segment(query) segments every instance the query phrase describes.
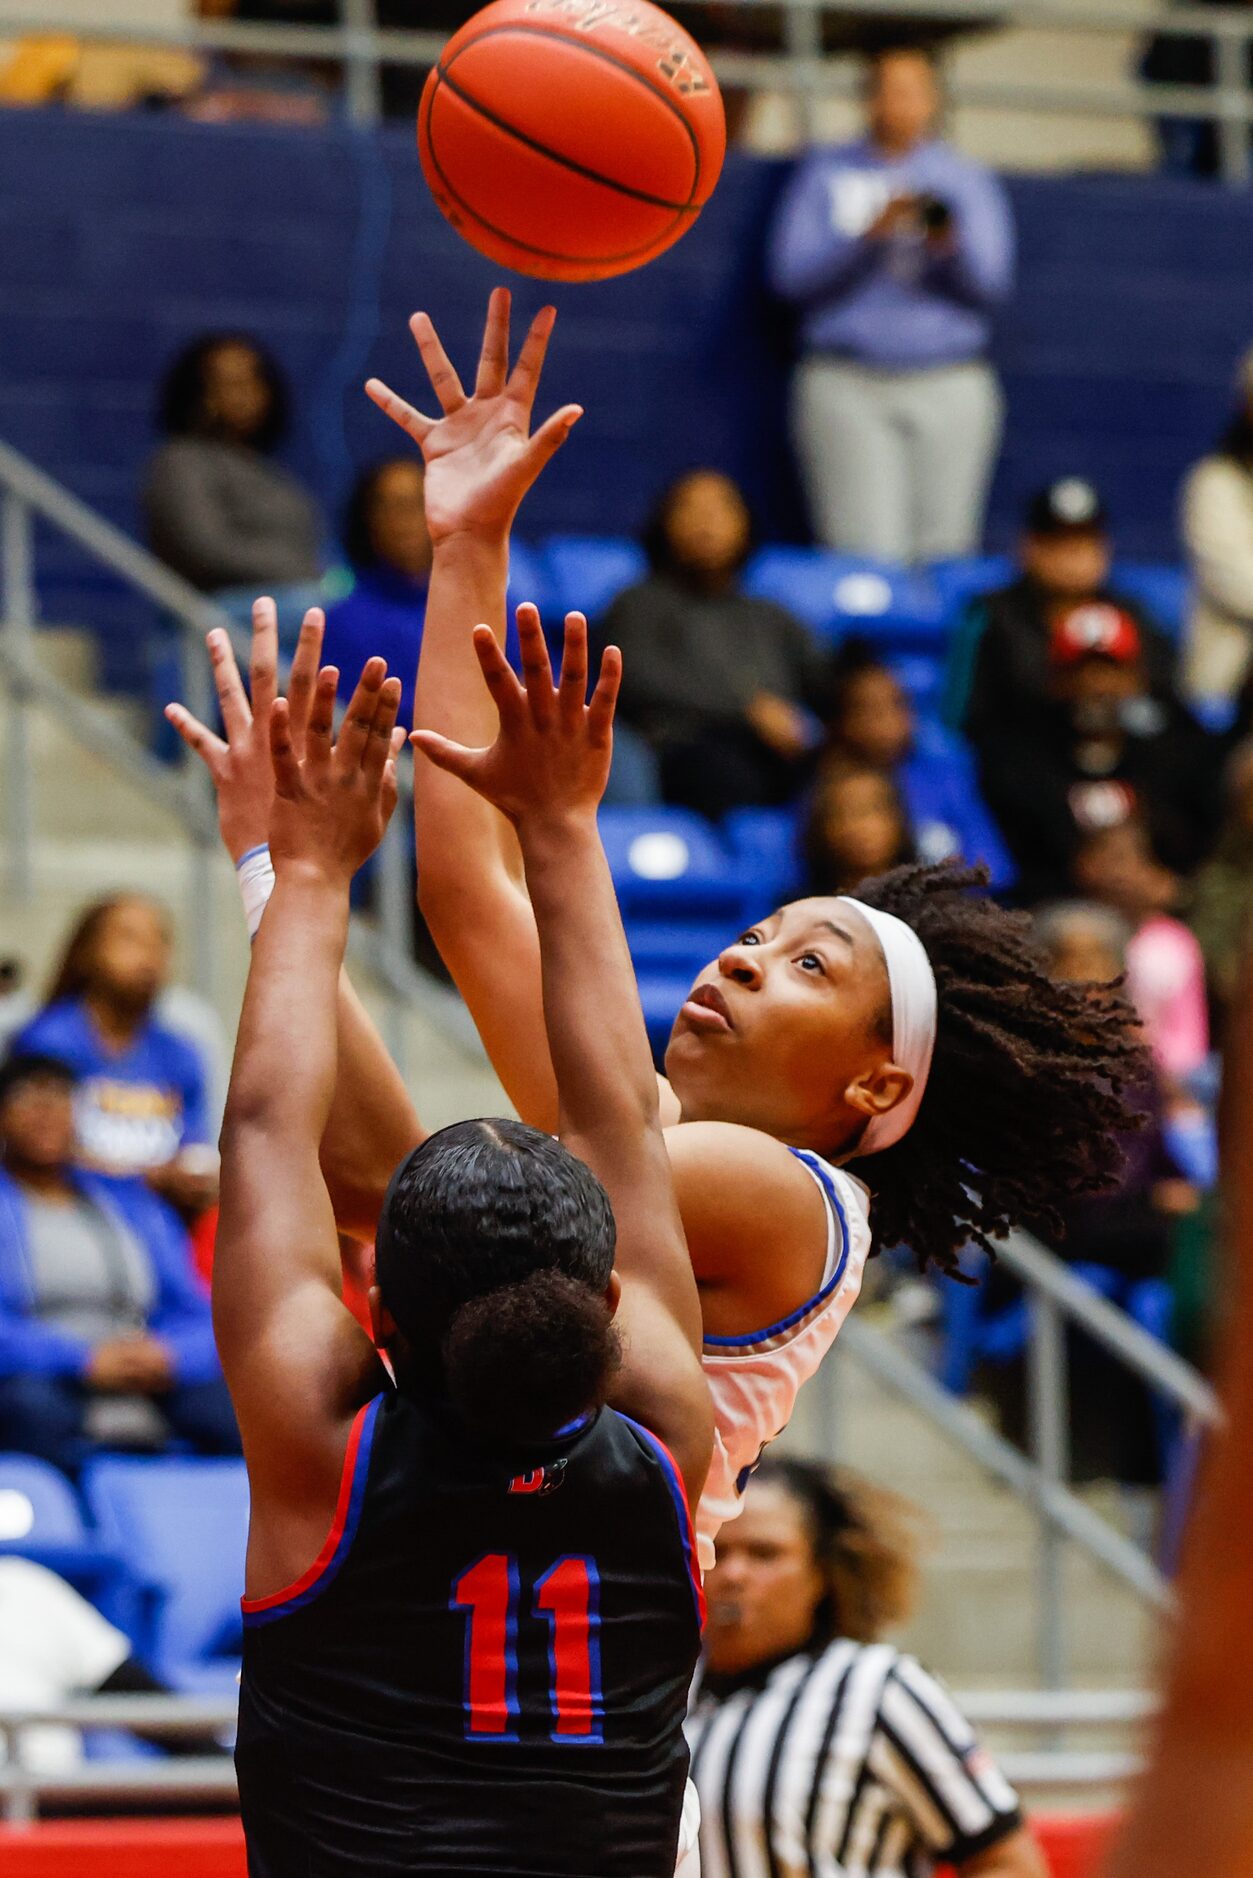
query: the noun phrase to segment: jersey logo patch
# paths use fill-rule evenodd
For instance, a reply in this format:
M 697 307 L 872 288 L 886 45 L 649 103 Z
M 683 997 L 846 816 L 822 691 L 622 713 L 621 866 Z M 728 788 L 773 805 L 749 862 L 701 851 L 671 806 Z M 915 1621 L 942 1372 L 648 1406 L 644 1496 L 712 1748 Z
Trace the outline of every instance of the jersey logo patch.
M 530 1470 L 512 1478 L 507 1489 L 510 1494 L 536 1495 L 542 1497 L 552 1494 L 562 1485 L 568 1462 L 564 1457 L 551 1464 Z

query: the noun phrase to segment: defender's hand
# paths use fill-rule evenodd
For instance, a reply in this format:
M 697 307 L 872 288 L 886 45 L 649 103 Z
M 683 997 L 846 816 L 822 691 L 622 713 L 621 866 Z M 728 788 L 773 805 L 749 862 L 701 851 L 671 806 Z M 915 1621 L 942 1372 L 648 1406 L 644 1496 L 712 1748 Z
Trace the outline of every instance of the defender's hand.
M 511 374 L 509 370 L 510 293 L 499 287 L 491 296 L 475 386 L 468 398 L 428 315 L 415 312 L 409 324 L 443 415 L 438 421 L 422 415 L 376 378 L 366 382 L 367 396 L 420 446 L 426 465 L 425 500 L 427 524 L 434 546 L 458 534 L 496 539 L 506 535 L 522 499 L 582 415 L 581 407 L 567 404 L 531 436 L 531 418 L 546 350 L 556 316 L 551 305 L 537 313 Z
M 244 688 L 229 635 L 222 629 L 211 630 L 206 639 L 226 736 L 220 738 L 180 703 L 168 704 L 164 714 L 186 744 L 198 754 L 208 770 L 216 789 L 221 836 L 233 862 L 267 841 L 274 795 L 274 775 L 268 733 L 271 709 L 277 694 L 278 648 L 277 612 L 273 598 L 263 597 L 254 602 L 248 692 Z M 292 740 L 297 751 L 302 750 L 314 686 L 319 669 L 325 621 L 321 608 L 305 613 L 289 679 L 288 700 Z
M 499 715 L 499 735 L 490 749 L 470 750 L 431 731 L 415 731 L 412 741 L 431 761 L 469 784 L 518 826 L 585 813 L 593 818 L 607 781 L 612 751 L 612 723 L 621 676 L 621 654 L 615 646 L 606 649 L 593 696 L 587 700 L 588 661 L 587 624 L 582 614 L 567 615 L 561 677 L 555 685 L 537 609 L 529 604 L 518 608 L 518 622 L 525 686 L 514 675 L 489 627 L 479 625 L 474 632 L 474 648 Z
M 387 677 L 384 659 L 370 658 L 345 713 L 338 740 L 333 741 L 335 699 L 339 675 L 336 667 L 323 668 L 316 680 L 302 749 L 297 747 L 289 701 L 279 697 L 272 707 L 269 730 L 275 790 L 268 841 L 276 874 L 291 866 L 305 866 L 344 888 L 382 839 L 397 800 L 395 757 L 403 746 L 404 733 L 395 728 L 401 693 L 401 680 Z

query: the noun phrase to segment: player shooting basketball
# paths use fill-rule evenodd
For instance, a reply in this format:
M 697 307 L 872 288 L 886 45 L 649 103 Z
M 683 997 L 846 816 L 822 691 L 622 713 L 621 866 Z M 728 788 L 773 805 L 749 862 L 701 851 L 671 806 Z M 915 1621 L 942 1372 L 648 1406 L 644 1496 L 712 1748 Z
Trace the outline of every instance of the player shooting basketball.
M 1143 1056 L 1118 990 L 1054 983 L 1029 941 L 1028 923 L 971 891 L 979 876 L 945 865 L 906 868 L 865 885 L 858 898 L 809 899 L 772 911 L 707 966 L 675 1021 L 661 1094 L 667 1146 L 702 1303 L 705 1363 L 717 1415 L 714 1459 L 696 1522 L 706 1564 L 719 1523 L 733 1515 L 759 1451 L 787 1425 L 798 1390 L 822 1360 L 857 1295 L 866 1254 L 874 1246 L 908 1245 L 919 1259 L 951 1272 L 965 1243 L 998 1236 L 1018 1221 L 1058 1227 L 1056 1207 L 1073 1193 L 1100 1189 L 1118 1163 L 1117 1136 L 1136 1123 L 1125 1091 L 1144 1082 Z M 473 746 L 491 741 L 491 713 L 470 642 L 472 624 L 486 621 L 503 640 L 509 530 L 522 497 L 571 432 L 580 408 L 566 405 L 531 435 L 531 418 L 554 311 L 539 313 L 510 372 L 508 294 L 493 295 L 475 385 L 468 396 L 427 317 L 416 314 L 412 328 L 443 414 L 433 421 L 373 380 L 370 395 L 423 449 L 426 507 L 434 554 L 417 690 L 417 720 Z M 556 1085 L 544 1030 L 538 938 L 516 836 L 508 820 L 454 776 L 424 773 L 416 793 L 422 909 L 508 1094 L 528 1123 L 551 1130 L 557 1115 Z M 369 1238 L 394 1160 L 391 1147 L 414 1125 L 393 1073 L 371 1071 L 382 1049 L 344 995 L 339 1063 L 358 1099 L 338 1104 L 323 1154 L 335 1174 L 340 1223 Z M 173 719 L 213 767 L 234 858 L 265 836 L 260 791 L 235 771 L 233 756 L 175 706 Z M 224 636 L 213 651 L 220 696 L 243 696 Z M 271 606 L 256 613 L 260 669 L 273 664 Z M 522 609 L 530 635 L 539 630 L 533 609 Z
M 252 1496 L 237 1767 L 252 1878 L 325 1871 L 379 1878 L 413 1872 L 671 1878 L 679 1845 L 687 1760 L 681 1725 L 699 1644 L 701 1602 L 688 1504 L 700 1495 L 711 1451 L 711 1406 L 699 1359 L 700 1309 L 674 1200 L 645 1028 L 594 815 L 608 770 L 618 659 L 609 654 L 589 704 L 585 634 L 574 628 L 557 688 L 538 632 L 527 633 L 525 694 L 486 631 L 477 651 L 500 716 L 492 748 L 467 752 L 432 736 L 423 746 L 516 827 L 541 937 L 543 994 L 558 1090 L 560 1140 L 516 1122 L 464 1122 L 420 1141 L 394 1172 L 379 1221 L 373 1342 L 342 1303 L 336 1223 L 317 1157 L 335 1092 L 337 983 L 347 937 L 349 882 L 380 840 L 395 799 L 397 681 L 370 660 L 332 745 L 336 671 L 300 664 L 298 700 L 277 700 L 268 714 L 277 791 L 268 829 L 276 883 L 253 953 L 223 1131 L 222 1209 L 212 1291 L 219 1348 L 241 1428 Z M 603 1407 L 611 1388 L 644 1425 Z

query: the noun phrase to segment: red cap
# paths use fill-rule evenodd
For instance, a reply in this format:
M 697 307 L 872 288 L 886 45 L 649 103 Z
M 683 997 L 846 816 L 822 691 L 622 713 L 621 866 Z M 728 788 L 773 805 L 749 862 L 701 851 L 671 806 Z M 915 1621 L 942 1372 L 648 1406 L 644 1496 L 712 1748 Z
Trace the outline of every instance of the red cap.
M 1052 631 L 1050 651 L 1053 662 L 1060 666 L 1070 666 L 1088 657 L 1100 656 L 1122 664 L 1132 663 L 1140 657 L 1142 648 L 1141 635 L 1133 618 L 1119 607 L 1103 602 L 1093 602 L 1076 606 L 1058 620 Z

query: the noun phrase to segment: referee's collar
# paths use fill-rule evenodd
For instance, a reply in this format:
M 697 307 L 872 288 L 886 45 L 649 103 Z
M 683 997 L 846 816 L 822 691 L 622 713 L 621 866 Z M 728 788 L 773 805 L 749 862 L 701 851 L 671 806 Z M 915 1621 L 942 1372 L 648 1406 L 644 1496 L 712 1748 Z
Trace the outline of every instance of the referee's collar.
M 742 1671 L 722 1673 L 712 1671 L 702 1659 L 698 1681 L 693 1693 L 693 1702 L 708 1699 L 720 1704 L 743 1691 L 759 1691 L 764 1688 L 775 1672 L 785 1664 L 802 1657 L 816 1658 L 818 1653 L 808 1648 L 792 1650 L 763 1660 Z

